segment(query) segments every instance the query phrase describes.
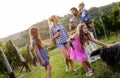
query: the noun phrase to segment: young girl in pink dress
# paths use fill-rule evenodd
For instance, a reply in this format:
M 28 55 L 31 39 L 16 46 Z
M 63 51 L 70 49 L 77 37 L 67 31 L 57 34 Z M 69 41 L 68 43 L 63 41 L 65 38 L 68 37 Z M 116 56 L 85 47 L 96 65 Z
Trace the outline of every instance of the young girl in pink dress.
M 93 73 L 92 72 L 89 62 L 87 61 L 88 59 L 87 55 L 84 48 L 85 43 L 89 40 L 100 45 L 104 47 L 108 47 L 106 48 L 110 47 L 105 44 L 97 40 L 92 37 L 91 37 L 86 25 L 83 23 L 81 25 L 80 23 L 77 27 L 76 33 L 70 38 L 69 39 L 71 42 L 72 40 L 73 46 L 75 48 L 70 48 L 68 52 L 68 55 L 71 57 L 69 58 L 75 61 L 82 62 L 82 65 L 86 72 L 86 76 L 92 76 Z

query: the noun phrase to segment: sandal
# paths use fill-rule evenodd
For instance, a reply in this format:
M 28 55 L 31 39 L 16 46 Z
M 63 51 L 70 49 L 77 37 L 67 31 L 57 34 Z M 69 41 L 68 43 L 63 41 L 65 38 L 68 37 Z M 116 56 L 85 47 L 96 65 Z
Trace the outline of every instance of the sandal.
M 91 72 L 86 72 L 86 76 L 90 76 L 89 77 L 93 75 L 93 73 Z

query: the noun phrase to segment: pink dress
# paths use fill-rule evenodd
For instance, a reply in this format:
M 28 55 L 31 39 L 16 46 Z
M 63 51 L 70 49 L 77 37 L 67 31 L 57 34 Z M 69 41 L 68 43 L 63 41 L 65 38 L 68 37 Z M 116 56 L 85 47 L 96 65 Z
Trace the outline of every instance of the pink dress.
M 78 34 L 76 34 L 75 39 L 73 42 L 74 49 L 72 48 L 71 47 L 68 51 L 68 55 L 70 56 L 70 60 L 71 58 L 72 60 L 80 62 L 87 61 L 88 58 L 84 48 L 80 43 L 79 37 Z M 85 39 L 85 41 L 86 41 L 86 40 Z

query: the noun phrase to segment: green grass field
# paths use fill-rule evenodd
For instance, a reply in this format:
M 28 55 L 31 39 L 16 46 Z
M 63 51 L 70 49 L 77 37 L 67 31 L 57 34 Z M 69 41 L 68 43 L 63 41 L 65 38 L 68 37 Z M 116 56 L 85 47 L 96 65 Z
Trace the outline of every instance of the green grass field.
M 74 68 L 78 71 L 72 72 L 74 71 L 66 72 L 65 71 L 65 65 L 64 60 L 62 54 L 59 50 L 58 48 L 55 49 L 49 52 L 51 67 L 52 65 L 52 78 L 120 78 L 120 68 L 117 68 L 118 71 L 114 72 L 108 67 L 107 67 L 105 63 L 102 62 L 102 60 L 99 60 L 94 63 L 91 64 L 94 74 L 94 75 L 90 77 L 86 77 L 84 73 L 85 73 L 84 69 L 82 67 L 80 62 L 74 62 Z M 39 63 L 37 67 L 32 67 L 32 72 L 27 74 L 24 72 L 20 75 L 16 77 L 18 78 L 46 78 L 45 73 L 45 72 L 44 68 L 40 67 Z M 112 43 L 114 43 L 120 41 L 120 35 L 118 36 L 114 36 L 112 37 L 108 40 L 100 40 L 102 41 L 109 44 Z

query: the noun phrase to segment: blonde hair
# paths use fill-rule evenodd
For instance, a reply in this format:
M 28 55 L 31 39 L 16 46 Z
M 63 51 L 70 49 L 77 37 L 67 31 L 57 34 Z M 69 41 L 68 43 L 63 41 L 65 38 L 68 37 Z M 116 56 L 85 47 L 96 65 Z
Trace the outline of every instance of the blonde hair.
M 48 21 L 49 27 L 52 26 L 54 21 L 57 17 L 56 15 L 53 15 L 49 17 Z
M 78 6 L 78 8 L 82 6 L 84 7 L 85 6 L 84 2 L 81 2 Z
M 40 36 L 39 29 L 38 27 L 33 27 L 29 29 L 30 42 L 31 46 L 32 46 L 32 41 L 33 39 L 36 40 L 36 43 L 39 49 L 40 48 L 42 47 L 42 40 Z

